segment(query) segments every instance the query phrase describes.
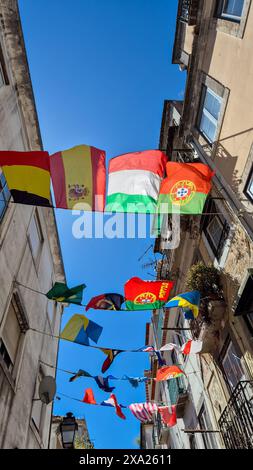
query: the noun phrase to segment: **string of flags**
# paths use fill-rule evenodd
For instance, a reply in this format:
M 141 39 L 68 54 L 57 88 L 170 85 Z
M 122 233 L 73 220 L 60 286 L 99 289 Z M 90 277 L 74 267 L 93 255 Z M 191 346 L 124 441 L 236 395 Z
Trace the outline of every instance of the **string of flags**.
M 179 307 L 183 309 L 185 319 L 190 320 L 197 318 L 199 312 L 200 300 L 200 291 L 193 291 L 180 294 L 169 300 L 170 293 L 174 283 L 166 280 L 152 281 L 143 280 L 137 277 L 133 277 L 125 283 L 124 290 L 124 298 L 121 294 L 113 293 L 101 294 L 92 298 L 87 305 L 82 303 L 83 291 L 87 285 L 83 284 L 70 288 L 64 283 L 56 282 L 52 288 L 46 293 L 38 292 L 49 299 L 54 301 L 78 305 L 85 307 L 87 312 L 90 309 L 121 311 L 143 311 L 157 309 L 164 307 L 169 308 Z M 34 290 L 17 282 L 17 284 L 33 291 Z M 127 309 L 121 309 L 123 303 L 126 304 Z
M 152 214 L 170 214 L 175 212 L 186 215 L 201 214 L 207 197 L 211 190 L 214 174 L 208 166 L 201 163 L 186 163 L 170 162 L 165 154 L 159 150 L 150 150 L 125 154 L 115 157 L 109 161 L 107 195 L 106 191 L 106 152 L 90 145 L 80 145 L 51 155 L 44 151 L 34 152 L 0 151 L 0 163 L 13 199 L 14 203 L 69 209 L 74 209 L 77 203 L 82 203 L 81 210 L 105 212 L 106 213 L 117 212 Z M 154 380 L 158 382 L 177 378 L 186 374 L 178 365 L 166 365 L 162 352 L 176 349 L 185 355 L 201 353 L 203 342 L 191 340 L 180 346 L 170 342 L 159 349 L 149 346 L 135 350 L 128 350 L 105 348 L 90 345 L 90 340 L 97 344 L 103 331 L 102 327 L 84 315 L 75 314 L 68 322 L 61 333 L 59 338 L 99 350 L 107 356 L 102 365 L 102 373 L 107 371 L 117 356 L 123 352 L 143 352 L 154 353 L 157 357 L 159 367 L 155 378 L 136 377 L 93 376 L 80 368 L 68 381 L 72 382 L 80 377 L 92 377 L 100 389 L 110 394 L 109 398 L 98 404 L 91 389 L 86 389 L 82 402 L 87 404 L 113 407 L 119 419 L 127 419 L 122 410 L 125 406 L 119 404 L 109 380 L 128 380 L 132 386 L 137 387 L 139 383 Z M 200 293 L 195 291 L 179 294 L 169 300 L 173 282 L 168 280 L 156 281 L 146 281 L 134 276 L 124 284 L 124 295 L 116 293 L 104 293 L 91 298 L 86 306 L 82 302 L 85 283 L 69 288 L 66 284 L 58 282 L 44 295 L 50 300 L 83 306 L 88 310 L 140 311 L 178 307 L 182 308 L 186 319 L 191 320 L 198 317 L 200 302 Z M 177 423 L 176 406 L 160 406 L 156 403 L 134 403 L 128 406 L 133 415 L 143 423 L 152 422 L 155 413 L 159 413 L 164 424 L 171 428 Z M 51 204 L 50 189 L 51 181 L 54 194 L 55 206 Z M 126 308 L 122 309 L 124 303 Z
M 53 207 L 50 202 L 50 177 L 54 192 L 55 208 L 68 209 L 73 209 L 77 203 L 82 203 L 82 210 L 107 212 L 162 213 L 201 214 L 207 197 L 211 189 L 211 181 L 214 174 L 208 166 L 202 163 L 185 163 L 169 162 L 167 156 L 159 150 L 149 150 L 124 154 L 111 159 L 109 164 L 107 199 L 106 195 L 106 174 L 105 151 L 89 145 L 79 145 L 67 150 L 61 151 L 49 156 L 48 152 L 42 151 L 21 152 L 15 151 L 0 151 L 0 163 L 6 179 L 8 187 L 15 203 Z
M 162 421 L 166 426 L 171 427 L 175 426 L 177 422 L 176 405 L 159 405 L 156 403 L 151 402 L 139 403 L 133 403 L 129 405 L 125 405 L 119 404 L 117 398 L 115 394 L 111 394 L 109 398 L 99 403 L 96 400 L 92 389 L 90 388 L 85 390 L 83 399 L 81 400 L 75 398 L 79 402 L 91 405 L 100 406 L 104 406 L 114 408 L 116 415 L 125 421 L 126 417 L 121 409 L 129 409 L 134 417 L 143 423 L 150 423 L 153 421 L 155 413 L 159 413 L 161 417 Z M 60 395 L 67 396 L 62 394 Z

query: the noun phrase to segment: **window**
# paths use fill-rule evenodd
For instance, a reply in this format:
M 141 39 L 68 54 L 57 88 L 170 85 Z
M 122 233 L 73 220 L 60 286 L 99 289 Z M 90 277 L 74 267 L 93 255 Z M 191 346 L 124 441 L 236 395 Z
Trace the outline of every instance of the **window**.
M 213 430 L 213 426 L 210 419 L 209 415 L 204 405 L 203 405 L 201 409 L 198 418 L 201 431 L 202 430 Z M 203 442 L 206 449 L 213 449 L 217 448 L 216 441 L 213 433 L 202 433 Z
M 199 114 L 199 128 L 201 132 L 211 144 L 216 140 L 218 123 L 219 119 L 222 102 L 222 98 L 215 93 L 209 88 L 204 85 L 202 92 L 200 109 Z
M 8 202 L 9 202 L 11 195 L 7 185 L 7 183 L 3 173 L 1 173 L 0 178 L 0 221 L 2 220 L 8 206 Z M 1 87 L 1 83 L 0 85 Z
M 249 330 L 251 335 L 253 335 L 253 275 L 251 274 L 248 278 L 238 302 L 235 312 L 235 316 L 237 316 L 241 315 L 245 321 L 246 324 Z
M 2 334 L 2 338 L 0 340 L 0 354 L 8 370 L 12 373 L 15 362 L 17 354 L 20 339 L 21 335 L 21 330 L 20 326 L 15 310 L 14 302 L 12 301 L 10 305 L 4 325 Z
M 245 194 L 252 203 L 253 201 L 253 172 L 251 169 L 251 172 L 247 181 L 246 186 L 244 192 Z
M 242 15 L 244 4 L 244 0 L 221 0 L 218 5 L 218 14 L 221 18 L 226 19 L 232 21 L 240 22 Z
M 39 399 L 39 387 L 41 382 L 44 377 L 45 376 L 43 372 L 40 368 L 36 381 L 35 393 L 34 398 L 32 412 L 32 420 L 38 432 L 40 433 L 43 428 L 44 415 L 45 407 L 46 405 Z
M 221 257 L 225 243 L 228 237 L 230 231 L 230 227 L 224 216 L 220 213 L 220 209 L 216 205 L 212 199 L 210 198 L 207 203 L 205 211 L 207 214 L 210 213 L 210 215 L 204 215 L 202 223 L 202 229 L 213 253 L 216 259 L 219 261 Z
M 5 82 L 3 70 L 0 62 L 0 88 L 5 85 Z
M 231 390 L 233 390 L 241 380 L 245 380 L 245 377 L 244 372 L 242 368 L 240 359 L 236 350 L 232 342 L 233 341 L 230 341 L 222 361 L 222 366 L 226 377 L 231 388 Z
M 36 209 L 34 216 L 31 221 L 29 229 L 29 240 L 33 258 L 36 266 L 38 265 L 40 255 L 43 241 L 43 236 L 38 214 L 37 210 Z

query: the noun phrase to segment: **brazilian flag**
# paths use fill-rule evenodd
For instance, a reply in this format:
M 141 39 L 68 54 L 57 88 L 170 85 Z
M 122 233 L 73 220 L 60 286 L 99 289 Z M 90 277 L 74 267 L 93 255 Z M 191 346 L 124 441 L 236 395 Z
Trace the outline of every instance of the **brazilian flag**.
M 48 299 L 57 301 L 58 302 L 62 302 L 71 303 L 79 305 L 83 304 L 82 303 L 83 291 L 86 286 L 87 285 L 83 284 L 69 289 L 66 284 L 58 282 L 56 282 L 52 288 L 46 295 Z

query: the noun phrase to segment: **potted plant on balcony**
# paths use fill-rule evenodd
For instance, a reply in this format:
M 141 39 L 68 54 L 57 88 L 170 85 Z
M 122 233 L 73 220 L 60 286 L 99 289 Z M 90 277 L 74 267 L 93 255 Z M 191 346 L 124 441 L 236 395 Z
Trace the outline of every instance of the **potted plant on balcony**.
M 201 298 L 207 298 L 217 300 L 223 299 L 222 290 L 220 283 L 220 278 L 219 271 L 212 265 L 205 265 L 202 261 L 191 266 L 187 278 L 186 285 L 188 289 L 193 290 L 198 290 L 201 294 Z
M 225 305 L 220 279 L 219 271 L 212 265 L 206 265 L 200 262 L 193 265 L 190 269 L 186 281 L 186 285 L 189 290 L 198 290 L 201 295 L 201 301 L 199 311 L 199 315 L 197 319 L 192 321 L 192 325 L 196 338 L 201 336 L 201 329 L 203 335 L 203 324 L 207 325 L 208 332 L 204 327 L 206 339 L 205 342 L 205 348 L 209 353 L 217 347 L 219 340 L 221 325 L 221 321 L 224 317 Z

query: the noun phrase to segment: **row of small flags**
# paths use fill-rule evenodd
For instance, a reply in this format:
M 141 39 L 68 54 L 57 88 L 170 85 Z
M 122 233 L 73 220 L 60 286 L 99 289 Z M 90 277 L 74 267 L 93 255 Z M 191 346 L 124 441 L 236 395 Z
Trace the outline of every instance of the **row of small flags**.
M 125 154 L 112 158 L 109 163 L 107 199 L 106 198 L 106 174 L 105 151 L 86 145 L 82 145 L 50 155 L 44 151 L 21 152 L 15 151 L 0 151 L 0 163 L 6 179 L 8 187 L 16 203 L 45 206 L 51 206 L 50 199 L 50 178 L 53 184 L 55 208 L 73 209 L 77 203 L 82 203 L 82 210 L 113 212 L 156 213 L 170 213 L 177 212 L 183 214 L 201 214 L 208 194 L 211 189 L 211 181 L 214 174 L 207 165 L 200 163 L 187 163 L 167 162 L 168 157 L 161 150 L 150 150 Z
M 125 302 L 127 311 L 148 310 L 160 309 L 166 305 L 167 308 L 182 307 L 186 312 L 186 319 L 195 319 L 198 315 L 200 300 L 200 295 L 199 291 L 193 291 L 180 294 L 174 297 L 169 301 L 170 292 L 173 287 L 174 283 L 166 280 L 158 281 L 149 281 L 143 280 L 137 277 L 133 277 L 125 283 L 124 290 L 124 298 L 121 294 L 113 293 L 107 293 L 96 296 L 91 299 L 86 306 L 86 312 L 90 309 L 110 310 L 121 311 L 122 304 Z M 70 289 L 63 283 L 56 282 L 50 291 L 46 295 L 48 299 L 60 302 L 72 303 L 78 305 L 82 305 L 83 290 L 86 286 L 83 284 Z
M 161 406 L 155 403 L 150 402 L 140 403 L 134 403 L 127 406 L 118 403 L 117 399 L 115 394 L 111 394 L 109 398 L 105 400 L 100 403 L 97 403 L 92 389 L 90 388 L 85 390 L 84 396 L 81 402 L 91 405 L 113 407 L 118 417 L 125 420 L 126 418 L 121 408 L 128 408 L 137 419 L 143 423 L 149 423 L 153 421 L 155 413 L 159 413 L 164 424 L 170 427 L 175 426 L 177 422 L 176 409 L 176 405 L 168 406 Z

